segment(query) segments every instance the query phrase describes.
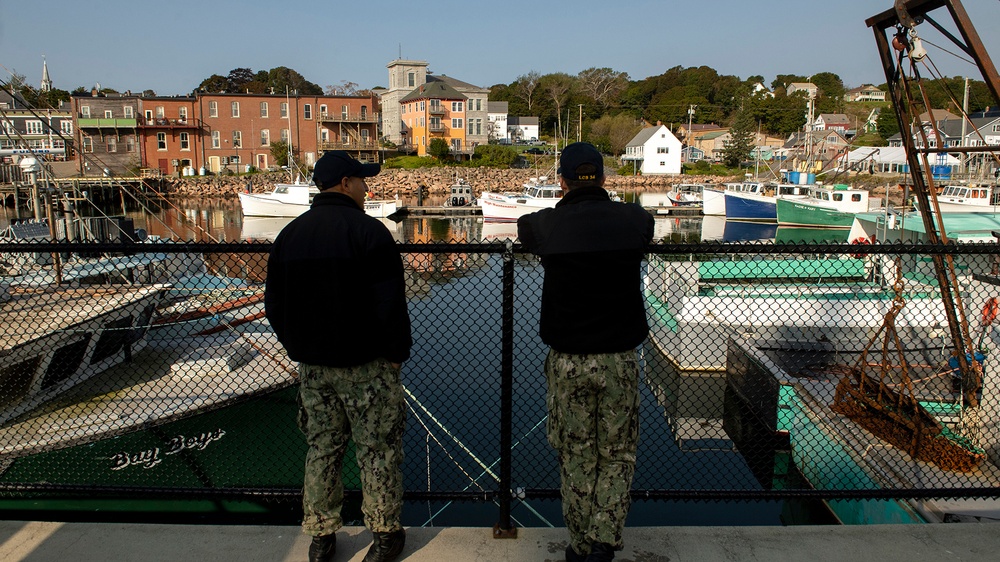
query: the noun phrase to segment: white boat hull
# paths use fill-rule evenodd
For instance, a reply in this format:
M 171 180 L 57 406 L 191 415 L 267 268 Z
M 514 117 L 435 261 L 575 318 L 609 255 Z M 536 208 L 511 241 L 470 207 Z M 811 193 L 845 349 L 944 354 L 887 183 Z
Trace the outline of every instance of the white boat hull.
M 560 199 L 543 199 L 508 196 L 485 192 L 478 198 L 484 220 L 515 221 L 520 217 L 545 208 L 553 208 Z
M 294 218 L 302 214 L 310 208 L 309 204 L 285 202 L 277 199 L 268 194 L 250 194 L 238 193 L 244 217 L 268 217 L 275 218 L 290 217 Z M 385 218 L 398 211 L 398 202 L 394 200 L 376 200 L 374 201 L 365 201 L 365 211 L 367 215 L 377 218 Z

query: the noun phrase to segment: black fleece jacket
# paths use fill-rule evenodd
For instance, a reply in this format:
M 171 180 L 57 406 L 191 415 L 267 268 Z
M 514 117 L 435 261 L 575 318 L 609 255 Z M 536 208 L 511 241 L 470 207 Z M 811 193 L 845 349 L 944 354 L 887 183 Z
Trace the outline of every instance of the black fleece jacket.
M 526 249 L 540 256 L 545 271 L 540 318 L 540 334 L 543 341 L 557 351 L 577 354 L 622 352 L 636 347 L 648 336 L 648 328 L 642 291 L 641 266 L 647 246 L 653 238 L 654 218 L 639 205 L 611 201 L 606 190 L 599 187 L 585 187 L 570 190 L 555 207 L 520 217 L 518 221 L 518 238 Z
M 399 364 L 409 357 L 412 344 L 401 257 L 390 232 L 378 220 L 366 215 L 349 196 L 325 191 L 315 196 L 311 208 L 284 227 L 275 240 L 269 257 L 265 296 L 266 315 L 279 340 L 284 346 L 292 360 L 309 364 L 339 367 L 357 366 L 381 357 Z

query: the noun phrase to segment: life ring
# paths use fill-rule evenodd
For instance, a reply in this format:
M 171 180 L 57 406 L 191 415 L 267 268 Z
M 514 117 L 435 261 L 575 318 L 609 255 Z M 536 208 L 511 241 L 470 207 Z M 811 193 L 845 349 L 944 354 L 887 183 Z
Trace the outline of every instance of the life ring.
M 983 326 L 990 326 L 996 319 L 998 312 L 998 301 L 997 297 L 991 297 L 985 304 L 982 310 L 982 317 L 981 321 Z
M 867 245 L 871 244 L 871 240 L 866 237 L 858 237 L 851 241 L 851 244 L 860 245 Z M 855 253 L 851 255 L 855 258 L 860 259 L 865 257 L 865 254 Z

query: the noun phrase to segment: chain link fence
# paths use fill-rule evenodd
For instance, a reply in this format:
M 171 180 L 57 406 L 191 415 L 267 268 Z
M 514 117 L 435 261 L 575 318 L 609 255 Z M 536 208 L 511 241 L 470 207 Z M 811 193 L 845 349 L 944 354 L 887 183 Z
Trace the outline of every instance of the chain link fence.
M 679 500 L 773 501 L 820 500 L 843 522 L 936 521 L 957 514 L 954 501 L 994 501 L 1000 488 L 996 425 L 1000 415 L 993 352 L 996 346 L 997 258 L 994 245 L 920 246 L 697 243 L 654 245 L 648 254 L 644 285 L 651 336 L 641 348 L 641 435 L 632 496 L 638 505 Z M 268 244 L 70 244 L 37 242 L 1 244 L 3 349 L 0 353 L 0 510 L 9 517 L 42 512 L 100 519 L 127 512 L 190 521 L 212 513 L 230 522 L 266 517 L 287 522 L 297 517 L 305 444 L 296 426 L 296 369 L 270 330 L 262 310 Z M 475 244 L 400 244 L 415 346 L 402 374 L 408 410 L 404 472 L 410 524 L 440 524 L 455 509 L 461 522 L 500 521 L 499 526 L 560 524 L 557 459 L 545 439 L 546 414 L 543 363 L 547 349 L 536 334 L 543 272 L 538 260 L 511 242 Z M 968 361 L 958 361 L 934 262 L 946 250 L 953 263 Z M 355 503 L 360 479 L 351 456 L 343 469 Z

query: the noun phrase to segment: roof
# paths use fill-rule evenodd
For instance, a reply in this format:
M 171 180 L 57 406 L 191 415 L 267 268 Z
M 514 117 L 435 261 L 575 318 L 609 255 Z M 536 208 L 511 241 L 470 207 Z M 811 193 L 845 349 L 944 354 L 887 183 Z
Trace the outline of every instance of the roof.
M 432 75 L 428 74 L 426 78 L 426 83 L 439 82 L 443 82 L 456 89 L 457 90 L 487 90 L 480 87 L 454 78 L 443 74 L 439 75 Z
M 661 125 L 658 126 L 648 127 L 641 130 L 626 144 L 626 147 L 642 146 L 659 130 L 666 127 Z
M 510 116 L 508 119 L 508 125 L 513 126 L 539 126 L 539 117 L 535 116 Z
M 922 122 L 929 122 L 934 121 L 934 122 L 951 119 L 959 119 L 959 117 L 944 109 L 933 109 L 929 112 L 925 112 L 919 115 L 919 120 Z M 933 119 L 931 119 L 931 115 L 933 112 Z
M 401 99 L 400 103 L 421 99 L 435 99 L 464 100 L 469 99 L 465 95 L 459 92 L 453 87 L 442 81 L 435 81 L 424 84 L 418 87 Z
M 715 131 L 699 136 L 699 140 L 712 140 L 729 133 L 728 129 L 723 130 Z
M 845 114 L 820 114 L 819 117 L 827 124 L 842 124 L 849 125 L 850 121 L 849 117 Z
M 509 102 L 503 101 L 487 101 L 487 107 L 488 113 L 508 113 Z

